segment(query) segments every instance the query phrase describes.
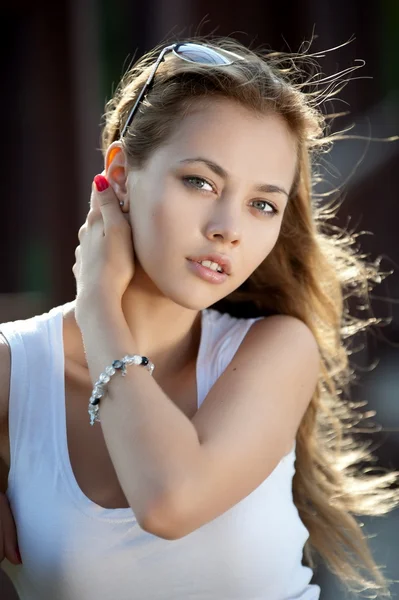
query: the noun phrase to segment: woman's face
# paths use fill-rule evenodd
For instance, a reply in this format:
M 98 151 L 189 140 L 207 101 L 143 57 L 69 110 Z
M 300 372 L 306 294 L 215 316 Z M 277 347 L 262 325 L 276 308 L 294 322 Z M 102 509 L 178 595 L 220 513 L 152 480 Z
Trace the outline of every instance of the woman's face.
M 166 144 L 153 153 L 143 169 L 129 172 L 127 183 L 129 198 L 129 214 L 133 235 L 137 275 L 149 278 L 162 295 L 189 309 L 201 310 L 225 297 L 240 286 L 267 257 L 277 240 L 296 167 L 296 144 L 283 119 L 276 115 L 259 116 L 229 100 L 219 99 L 197 104 L 198 108 L 184 117 Z M 231 261 L 231 274 L 220 284 L 210 283 L 198 275 L 188 259 L 217 252 L 228 256 Z

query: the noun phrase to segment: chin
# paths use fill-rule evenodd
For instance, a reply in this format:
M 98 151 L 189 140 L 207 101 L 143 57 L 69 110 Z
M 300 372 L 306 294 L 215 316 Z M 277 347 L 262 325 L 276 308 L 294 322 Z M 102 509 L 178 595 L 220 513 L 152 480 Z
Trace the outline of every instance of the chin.
M 198 286 L 192 283 L 185 282 L 185 284 L 171 288 L 170 283 L 166 286 L 162 286 L 161 290 L 163 294 L 176 304 L 189 310 L 196 311 L 200 311 L 210 306 L 222 298 L 215 294 L 214 286 L 208 284 L 208 291 L 207 286 L 200 285 Z

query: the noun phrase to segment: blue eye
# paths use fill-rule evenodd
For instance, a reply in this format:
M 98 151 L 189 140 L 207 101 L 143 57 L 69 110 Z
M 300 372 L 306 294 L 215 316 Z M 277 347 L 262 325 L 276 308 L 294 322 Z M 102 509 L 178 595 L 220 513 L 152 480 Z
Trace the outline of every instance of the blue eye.
M 205 179 L 201 177 L 197 176 L 184 176 L 182 179 L 185 185 L 192 188 L 202 191 L 209 192 L 207 191 L 215 192 L 214 186 Z M 269 216 L 271 217 L 279 213 L 278 209 L 271 203 L 265 200 L 253 200 L 252 204 L 256 203 L 260 203 L 271 208 L 271 210 L 266 210 L 259 208 L 255 209 L 264 216 Z M 212 189 L 208 190 L 204 189 L 203 184 L 207 185 Z M 199 185 L 197 185 L 199 181 Z
M 263 200 L 256 200 L 252 202 L 254 203 L 260 203 L 267 206 L 271 208 L 273 210 L 270 210 L 256 209 L 263 214 L 267 216 L 272 216 L 276 214 L 279 212 L 273 204 L 267 201 Z
M 184 183 L 190 187 L 193 187 L 201 191 L 214 191 L 214 189 L 212 185 L 206 180 L 200 177 L 196 176 L 184 176 L 183 179 Z M 199 186 L 194 183 L 191 182 L 195 181 L 193 182 L 199 182 L 203 184 L 208 184 L 206 185 L 210 186 L 211 190 L 204 190 L 204 188 Z

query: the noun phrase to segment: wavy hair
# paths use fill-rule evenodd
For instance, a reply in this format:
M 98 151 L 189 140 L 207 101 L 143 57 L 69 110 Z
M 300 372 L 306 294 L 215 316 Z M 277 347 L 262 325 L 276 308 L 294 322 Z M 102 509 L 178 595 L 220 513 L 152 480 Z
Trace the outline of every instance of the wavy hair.
M 341 203 L 317 197 L 313 190 L 318 179 L 321 154 L 328 152 L 334 139 L 345 138 L 344 133 L 330 134 L 331 115 L 324 115 L 322 111 L 325 101 L 340 92 L 357 66 L 350 67 L 332 76 L 322 76 L 315 55 L 307 52 L 287 53 L 249 49 L 231 38 L 201 36 L 183 40 L 210 44 L 221 51 L 231 51 L 244 58 L 227 67 L 212 66 L 189 63 L 170 53 L 160 65 L 152 88 L 142 103 L 122 141 L 130 165 L 142 167 L 150 155 L 166 141 L 182 118 L 200 99 L 225 98 L 234 100 L 260 115 L 272 111 L 282 116 L 297 140 L 297 171 L 283 219 L 279 238 L 271 253 L 239 288 L 212 306 L 219 311 L 246 318 L 260 315 L 285 314 L 299 318 L 311 329 L 318 343 L 321 359 L 321 365 L 318 384 L 297 432 L 296 471 L 293 482 L 294 503 L 310 535 L 304 550 L 304 560 L 311 568 L 315 566 L 315 553 L 319 554 L 333 573 L 352 591 L 373 590 L 377 597 L 390 597 L 389 584 L 374 559 L 356 516 L 385 514 L 399 504 L 398 472 L 371 472 L 375 458 L 370 450 L 370 442 L 359 441 L 355 434 L 356 426 L 364 415 L 350 399 L 349 387 L 356 377 L 349 361 L 351 339 L 355 334 L 381 322 L 370 313 L 364 319 L 350 313 L 349 301 L 352 297 L 370 310 L 369 290 L 386 275 L 380 272 L 379 261 L 371 262 L 359 251 L 356 235 L 331 224 Z M 147 54 L 125 72 L 111 99 L 106 103 L 102 133 L 102 151 L 104 155 L 112 142 L 118 139 L 129 112 L 161 49 L 160 45 Z

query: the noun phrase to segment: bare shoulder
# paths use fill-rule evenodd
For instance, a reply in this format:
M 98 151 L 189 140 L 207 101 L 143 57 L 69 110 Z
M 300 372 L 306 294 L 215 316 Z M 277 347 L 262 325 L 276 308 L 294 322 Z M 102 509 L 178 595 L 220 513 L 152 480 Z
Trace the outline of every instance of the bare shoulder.
M 304 322 L 293 316 L 281 314 L 267 317 L 256 322 L 252 325 L 237 351 L 234 360 L 234 368 L 237 368 L 237 361 L 250 367 L 250 363 L 259 362 L 264 368 L 259 374 L 262 381 L 264 371 L 272 369 L 276 373 L 290 378 L 295 377 L 295 371 L 301 371 L 304 379 L 308 381 L 312 390 L 318 377 L 320 365 L 320 357 L 318 344 L 312 331 Z M 303 373 L 303 366 L 307 367 Z M 253 374 L 250 369 L 249 374 Z
M 270 316 L 256 322 L 251 328 L 247 336 L 248 339 L 252 339 L 250 343 L 254 343 L 255 337 L 260 344 L 266 343 L 272 339 L 277 342 L 278 341 L 286 347 L 287 340 L 294 351 L 298 346 L 302 347 L 305 353 L 308 352 L 318 358 L 319 354 L 318 345 L 314 335 L 310 328 L 301 320 L 293 316 L 281 314 Z
M 217 431 L 226 431 L 226 423 L 236 414 L 242 412 L 248 426 L 247 434 L 251 438 L 251 428 L 258 428 L 260 415 L 264 416 L 264 423 L 271 424 L 270 414 L 274 415 L 278 429 L 285 428 L 285 435 L 281 435 L 275 449 L 279 447 L 281 455 L 291 447 L 300 421 L 310 401 L 320 374 L 320 356 L 318 344 L 312 331 L 302 320 L 288 315 L 273 315 L 257 321 L 251 326 L 230 363 L 208 394 L 193 420 L 201 440 L 217 435 Z M 251 415 L 257 415 L 253 423 L 248 417 L 248 405 L 252 403 Z M 230 398 L 229 403 L 219 402 L 217 398 Z M 260 435 L 267 435 L 271 432 L 259 430 Z M 236 404 L 236 409 L 232 410 L 232 403 Z
M 310 327 L 298 318 L 288 315 L 272 315 L 253 324 L 237 353 L 236 357 L 248 366 L 248 375 L 253 371 L 249 366 L 248 361 L 254 353 L 258 356 L 259 363 L 263 363 L 264 367 L 259 377 L 259 381 L 268 385 L 274 380 L 279 384 L 281 390 L 287 387 L 287 390 L 301 389 L 303 393 L 299 394 L 304 402 L 298 402 L 297 406 L 300 412 L 305 410 L 315 389 L 320 373 L 320 350 L 316 339 Z

